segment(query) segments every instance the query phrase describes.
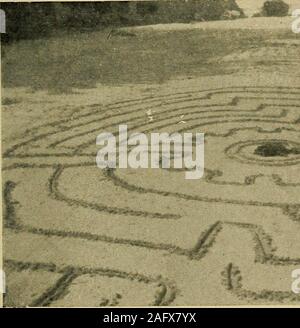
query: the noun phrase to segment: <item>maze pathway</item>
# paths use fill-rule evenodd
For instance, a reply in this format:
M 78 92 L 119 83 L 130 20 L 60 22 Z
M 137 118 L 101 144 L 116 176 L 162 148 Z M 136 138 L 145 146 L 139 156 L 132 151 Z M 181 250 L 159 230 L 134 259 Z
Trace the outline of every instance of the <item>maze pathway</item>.
M 300 191 L 299 165 L 300 161 L 300 87 L 234 85 L 225 87 L 183 89 L 128 98 L 105 105 L 98 103 L 74 106 L 72 114 L 38 126 L 9 144 L 4 153 L 5 261 L 8 282 L 7 305 L 60 306 L 155 305 L 298 304 L 299 296 L 291 292 L 291 271 L 300 265 L 299 249 Z M 129 169 L 101 170 L 95 165 L 96 137 L 101 132 L 118 133 L 119 124 L 128 124 L 128 132 L 205 132 L 205 174 L 201 180 L 184 180 L 184 171 L 159 169 Z M 150 121 L 147 112 L 154 116 Z

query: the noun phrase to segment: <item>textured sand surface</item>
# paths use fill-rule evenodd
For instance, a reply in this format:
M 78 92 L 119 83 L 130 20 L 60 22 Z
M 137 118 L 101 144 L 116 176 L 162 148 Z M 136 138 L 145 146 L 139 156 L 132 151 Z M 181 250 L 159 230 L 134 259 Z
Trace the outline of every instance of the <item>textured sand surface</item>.
M 299 45 L 296 41 L 287 40 L 285 46 L 275 41 L 263 48 L 222 58 L 215 55 L 214 60 L 241 67 L 240 72 L 229 75 L 206 76 L 189 79 L 183 77 L 161 84 L 110 86 L 101 85 L 69 95 L 53 95 L 40 91 L 30 94 L 25 88 L 4 89 L 6 97 L 22 99 L 18 103 L 3 107 L 4 170 L 3 175 L 5 228 L 4 244 L 8 291 L 5 301 L 7 306 L 40 306 L 197 305 L 299 304 L 299 296 L 291 292 L 291 270 L 300 267 L 299 249 L 300 191 L 300 154 L 295 151 L 284 155 L 265 157 L 255 153 L 258 147 L 270 143 L 284 143 L 288 149 L 300 147 L 299 134 L 300 108 Z M 96 147 L 94 138 L 101 132 L 118 132 L 118 124 L 127 124 L 130 132 L 205 132 L 205 174 L 202 180 L 186 181 L 182 171 L 155 169 L 99 170 L 95 164 Z M 261 67 L 257 63 L 265 59 L 266 55 L 273 55 L 273 65 Z M 149 121 L 148 110 L 153 113 L 153 120 Z

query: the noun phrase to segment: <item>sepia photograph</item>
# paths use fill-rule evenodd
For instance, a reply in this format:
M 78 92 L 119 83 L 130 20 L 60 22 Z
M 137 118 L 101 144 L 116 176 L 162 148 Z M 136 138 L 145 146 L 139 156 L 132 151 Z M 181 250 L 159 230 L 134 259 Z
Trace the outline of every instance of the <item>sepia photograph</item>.
M 2 253 L 1 288 L 4 308 L 49 307 L 53 308 L 190 307 L 298 307 L 300 303 L 300 0 L 159 0 L 155 1 L 16 2 L 0 1 L 1 53 L 2 224 Z M 111 312 L 102 322 L 135 324 L 141 317 L 117 317 Z M 176 317 L 163 317 L 144 317 L 149 322 L 163 323 Z M 193 314 L 182 314 L 176 320 L 181 323 L 194 322 Z

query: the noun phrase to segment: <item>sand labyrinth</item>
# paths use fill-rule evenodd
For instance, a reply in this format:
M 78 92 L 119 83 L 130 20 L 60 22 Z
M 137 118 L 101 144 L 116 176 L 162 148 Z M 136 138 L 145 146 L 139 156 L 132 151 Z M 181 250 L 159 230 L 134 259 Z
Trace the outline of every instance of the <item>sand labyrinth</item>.
M 37 127 L 5 151 L 4 158 L 5 244 L 5 262 L 8 282 L 7 305 L 60 306 L 159 305 L 262 304 L 298 304 L 300 297 L 291 292 L 291 270 L 300 267 L 299 249 L 300 191 L 299 165 L 300 161 L 300 88 L 238 86 L 205 90 L 194 90 L 121 101 L 104 107 L 98 104 L 74 108 L 74 113 L 69 117 Z M 96 167 L 96 136 L 102 132 L 117 133 L 119 124 L 128 124 L 128 132 L 205 132 L 205 176 L 199 180 L 184 180 L 184 170 L 145 169 L 101 170 Z

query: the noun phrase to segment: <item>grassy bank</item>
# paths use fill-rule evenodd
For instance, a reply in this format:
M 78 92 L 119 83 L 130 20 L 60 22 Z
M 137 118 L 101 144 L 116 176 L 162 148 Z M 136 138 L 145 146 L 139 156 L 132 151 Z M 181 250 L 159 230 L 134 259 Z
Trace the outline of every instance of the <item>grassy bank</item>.
M 263 46 L 268 41 L 286 37 L 287 32 L 271 31 L 229 30 L 199 30 L 166 32 L 138 31 L 132 35 L 113 35 L 108 37 L 109 31 L 67 34 L 40 40 L 25 40 L 2 47 L 2 59 L 3 87 L 29 87 L 35 90 L 48 90 L 56 92 L 69 92 L 74 88 L 92 88 L 98 83 L 106 84 L 141 83 L 161 83 L 169 79 L 179 77 L 192 77 L 206 75 L 231 73 L 242 68 L 238 65 L 229 67 L 221 61 L 215 61 L 211 62 L 213 58 L 225 56 L 237 52 Z

